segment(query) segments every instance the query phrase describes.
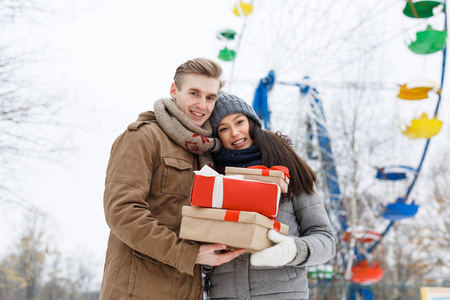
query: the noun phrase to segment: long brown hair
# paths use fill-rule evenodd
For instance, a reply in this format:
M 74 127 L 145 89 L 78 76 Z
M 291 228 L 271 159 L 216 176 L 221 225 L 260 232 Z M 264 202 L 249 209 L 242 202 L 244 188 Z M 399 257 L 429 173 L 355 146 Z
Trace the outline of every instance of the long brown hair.
M 263 166 L 270 167 L 277 165 L 288 167 L 290 174 L 290 180 L 287 198 L 291 199 L 294 195 L 298 196 L 303 192 L 304 192 L 310 195 L 314 194 L 314 184 L 316 181 L 316 176 L 313 170 L 302 160 L 288 143 L 284 141 L 285 140 L 272 132 L 264 130 L 260 127 L 250 118 L 248 118 L 250 125 L 249 132 L 250 136 L 258 147 L 261 153 Z

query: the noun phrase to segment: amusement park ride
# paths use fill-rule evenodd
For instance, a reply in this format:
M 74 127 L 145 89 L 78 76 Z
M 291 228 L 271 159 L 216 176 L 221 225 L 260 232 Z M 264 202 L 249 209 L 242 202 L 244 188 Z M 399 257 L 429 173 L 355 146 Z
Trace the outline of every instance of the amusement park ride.
M 307 151 L 308 159 L 320 161 L 320 171 L 326 184 L 329 200 L 329 215 L 336 233 L 336 238 L 341 249 L 340 258 L 344 275 L 350 282 L 363 288 L 350 293 L 349 299 L 356 299 L 358 293 L 366 299 L 373 299 L 369 285 L 378 282 L 383 278 L 384 271 L 378 262 L 370 259 L 373 252 L 380 244 L 395 222 L 416 216 L 419 207 L 410 196 L 420 173 L 432 138 L 441 131 L 442 123 L 438 117 L 445 71 L 447 27 L 446 1 L 417 1 L 407 0 L 403 10 L 403 17 L 419 20 L 431 19 L 438 15 L 444 15 L 443 30 L 438 30 L 429 25 L 422 31 L 416 32 L 416 40 L 406 45 L 411 52 L 423 56 L 441 52 L 442 56 L 442 65 L 439 85 L 430 80 L 421 80 L 400 85 L 397 97 L 403 101 L 420 101 L 428 99 L 432 93 L 437 98 L 434 114 L 431 118 L 424 112 L 417 118 L 412 120 L 410 125 L 406 125 L 400 128 L 403 135 L 410 139 L 426 139 L 420 160 L 416 166 L 394 164 L 376 168 L 375 179 L 381 182 L 407 182 L 407 189 L 394 200 L 380 208 L 380 216 L 387 222 L 385 228 L 381 230 L 353 225 L 343 205 L 343 198 L 339 183 L 339 178 L 332 150 L 332 141 L 328 132 L 322 100 L 316 87 L 310 84 L 308 76 L 297 82 L 278 80 L 276 70 L 269 70 L 267 76 L 259 80 L 254 93 L 253 106 L 267 129 L 271 129 L 273 118 L 271 121 L 270 93 L 275 85 L 297 87 L 300 100 L 307 101 L 310 108 L 305 125 L 309 144 L 317 143 L 320 150 L 315 153 Z M 229 41 L 236 41 L 238 35 L 242 37 L 246 22 L 244 21 L 240 34 L 231 29 L 222 30 L 216 37 L 225 45 L 219 52 L 218 58 L 223 61 L 233 63 L 239 53 L 240 39 L 233 50 Z M 235 4 L 233 12 L 236 16 L 245 18 L 255 12 L 259 1 L 240 1 Z

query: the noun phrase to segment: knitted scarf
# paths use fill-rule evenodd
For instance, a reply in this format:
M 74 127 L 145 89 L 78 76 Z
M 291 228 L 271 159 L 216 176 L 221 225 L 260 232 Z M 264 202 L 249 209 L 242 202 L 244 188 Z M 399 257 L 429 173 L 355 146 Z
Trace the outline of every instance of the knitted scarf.
M 210 167 L 214 167 L 214 165 L 211 153 L 219 150 L 221 146 L 219 139 L 211 137 L 212 135 L 212 128 L 209 120 L 204 123 L 202 127 L 199 127 L 191 122 L 183 112 L 179 110 L 178 106 L 174 103 L 173 99 L 166 98 L 155 101 L 154 108 L 155 116 L 159 124 L 164 131 L 172 140 L 185 149 L 190 152 L 198 155 L 199 158 L 200 168 L 205 165 L 209 165 Z

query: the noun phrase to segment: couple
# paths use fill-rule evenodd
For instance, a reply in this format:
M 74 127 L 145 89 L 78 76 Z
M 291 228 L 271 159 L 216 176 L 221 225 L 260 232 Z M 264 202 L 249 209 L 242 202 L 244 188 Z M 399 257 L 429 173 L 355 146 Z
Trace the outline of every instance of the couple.
M 143 112 L 113 144 L 106 176 L 104 199 L 105 216 L 110 232 L 100 299 L 202 299 L 202 270 L 206 275 L 206 284 L 211 299 L 308 299 L 308 290 L 305 266 L 324 263 L 335 255 L 335 247 L 332 229 L 322 203 L 315 189 L 315 174 L 293 151 L 287 138 L 261 129 L 261 122 L 249 105 L 238 97 L 220 92 L 222 68 L 216 62 L 200 58 L 187 61 L 178 67 L 170 90 L 171 98 L 158 100 L 154 105 L 154 112 Z M 225 166 L 247 167 L 253 165 L 284 165 L 290 170 L 291 180 L 288 193 L 283 195 L 277 220 L 290 226 L 289 235 L 285 236 L 270 230 L 268 237 L 274 242 L 275 246 L 250 255 L 242 249 L 222 253 L 226 245 L 197 243 L 178 238 L 181 220 L 181 208 L 189 204 L 194 171 L 207 164 L 222 173 Z

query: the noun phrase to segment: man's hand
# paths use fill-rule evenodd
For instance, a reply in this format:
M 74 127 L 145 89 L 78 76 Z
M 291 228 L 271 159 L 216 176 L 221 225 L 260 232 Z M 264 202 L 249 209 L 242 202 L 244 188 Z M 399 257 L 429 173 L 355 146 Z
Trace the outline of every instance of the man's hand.
M 224 253 L 219 253 L 218 251 L 226 249 L 226 245 L 222 244 L 206 244 L 200 246 L 199 253 L 195 262 L 197 264 L 201 264 L 213 266 L 218 266 L 222 264 L 230 261 L 240 255 L 246 252 L 245 249 L 230 250 Z

